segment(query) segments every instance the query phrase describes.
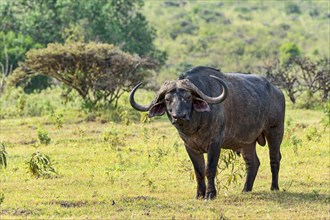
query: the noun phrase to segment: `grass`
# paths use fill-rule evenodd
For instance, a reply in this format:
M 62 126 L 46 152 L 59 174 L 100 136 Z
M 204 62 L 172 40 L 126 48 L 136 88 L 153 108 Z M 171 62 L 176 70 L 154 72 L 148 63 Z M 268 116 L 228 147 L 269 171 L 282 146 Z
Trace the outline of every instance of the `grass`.
M 158 219 L 162 218 L 171 219 L 330 219 L 329 211 L 330 197 L 330 165 L 329 128 L 325 131 L 320 121 L 324 114 L 320 111 L 288 109 L 287 114 L 287 130 L 282 147 L 283 158 L 280 173 L 280 192 L 270 192 L 271 175 L 267 147 L 258 147 L 257 149 L 261 164 L 252 193 L 240 193 L 245 179 L 239 179 L 238 184 L 229 186 L 228 190 L 222 189 L 215 201 L 207 202 L 194 199 L 196 186 L 191 162 L 175 129 L 165 120 L 158 120 L 151 123 L 132 123 L 128 126 L 114 123 L 86 122 L 78 118 L 63 116 L 61 127 L 50 116 L 9 119 L 0 120 L 0 139 L 6 146 L 8 167 L 2 169 L 0 175 L 0 194 L 3 199 L 0 212 L 0 219 L 19 219 L 23 218 L 42 219 Z M 35 178 L 28 171 L 28 162 L 32 154 L 38 151 L 49 156 L 58 175 L 49 178 Z M 40 129 L 47 131 L 51 142 L 47 145 L 41 144 L 37 134 Z M 307 135 L 309 128 L 316 128 L 318 134 L 312 133 Z M 292 142 L 292 135 L 301 142 Z

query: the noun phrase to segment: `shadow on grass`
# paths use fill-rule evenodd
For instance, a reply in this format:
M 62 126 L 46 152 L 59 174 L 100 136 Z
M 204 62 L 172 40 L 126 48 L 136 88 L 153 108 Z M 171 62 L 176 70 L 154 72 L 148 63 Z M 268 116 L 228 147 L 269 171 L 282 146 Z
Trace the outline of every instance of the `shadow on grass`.
M 247 194 L 248 198 L 253 197 L 254 199 L 258 199 L 268 201 L 275 201 L 281 204 L 292 204 L 292 202 L 299 203 L 312 203 L 329 204 L 330 200 L 330 195 L 318 193 L 317 191 L 307 192 L 309 193 L 302 193 L 285 191 L 281 191 L 273 192 L 265 191 L 263 192 L 254 192 Z

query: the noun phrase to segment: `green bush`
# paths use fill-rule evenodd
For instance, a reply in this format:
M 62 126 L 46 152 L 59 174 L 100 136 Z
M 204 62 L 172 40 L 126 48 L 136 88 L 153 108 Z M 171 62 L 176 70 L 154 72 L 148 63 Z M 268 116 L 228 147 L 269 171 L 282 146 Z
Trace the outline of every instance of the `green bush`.
M 321 134 L 317 129 L 318 128 L 312 127 L 311 127 L 307 129 L 306 132 L 306 137 L 308 141 L 320 141 L 322 135 Z
M 2 141 L 0 144 L 0 167 L 7 168 L 7 153 L 5 149 L 5 145 Z M 1 205 L 1 201 L 0 203 Z
M 0 192 L 0 206 L 2 204 L 5 198 L 4 193 L 2 192 Z
M 228 190 L 229 186 L 232 184 L 237 184 L 239 179 L 242 179 L 244 175 L 244 164 L 240 159 L 237 154 L 237 153 L 231 150 L 223 150 L 221 153 L 220 159 L 217 167 L 216 184 L 217 189 L 219 192 L 221 188 Z
M 285 5 L 285 10 L 287 14 L 300 14 L 301 12 L 299 5 L 297 5 L 297 4 L 293 2 L 290 2 Z
M 289 42 L 282 44 L 280 47 L 280 62 L 283 64 L 290 64 L 290 59 L 298 57 L 301 55 L 301 51 L 299 47 L 294 43 L 290 42 Z
M 146 58 L 141 58 L 136 55 L 132 55 L 124 52 L 114 45 L 91 42 L 85 43 L 48 44 L 47 48 L 39 49 L 34 49 L 27 52 L 25 62 L 21 63 L 19 68 L 15 69 L 10 79 L 11 84 L 16 84 L 33 76 L 42 74 L 54 78 L 65 85 L 74 90 L 79 94 L 89 107 L 94 106 L 102 100 L 109 103 L 113 103 L 117 104 L 118 100 L 122 94 L 134 85 L 142 81 L 150 74 L 149 70 L 156 67 L 156 63 Z
M 28 117 L 29 116 L 40 116 L 51 115 L 55 112 L 67 112 L 81 109 L 81 104 L 82 100 L 74 91 L 69 94 L 64 94 L 65 91 L 59 86 L 53 86 L 41 91 L 37 91 L 30 94 L 25 94 L 22 88 L 9 88 L 8 86 L 4 93 L 0 99 L 0 109 L 1 107 L 0 116 L 1 119 L 10 118 L 14 118 L 20 116 Z
M 31 174 L 37 178 L 41 177 L 50 178 L 48 177 L 53 177 L 57 175 L 57 173 L 53 166 L 52 165 L 50 158 L 46 155 L 38 151 L 34 153 L 33 153 L 28 163 L 28 169 Z
M 38 138 L 41 144 L 45 144 L 46 145 L 50 144 L 51 140 L 47 131 L 41 128 L 39 128 L 37 132 Z
M 325 105 L 324 110 L 324 114 L 325 114 L 323 118 L 322 119 L 322 123 L 324 124 L 325 128 L 330 127 L 330 101 L 328 101 Z

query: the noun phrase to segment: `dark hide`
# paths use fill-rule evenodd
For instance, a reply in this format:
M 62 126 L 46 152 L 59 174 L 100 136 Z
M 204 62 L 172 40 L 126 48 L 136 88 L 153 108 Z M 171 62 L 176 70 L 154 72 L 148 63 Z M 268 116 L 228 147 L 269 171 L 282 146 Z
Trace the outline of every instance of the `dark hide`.
M 152 117 L 166 113 L 171 121 L 178 131 L 185 144 L 186 149 L 194 167 L 197 181 L 197 198 L 213 199 L 216 195 L 214 181 L 221 148 L 230 149 L 242 154 L 246 164 L 247 176 L 243 191 L 251 191 L 260 163 L 256 153 L 256 141 L 261 145 L 265 145 L 267 140 L 269 148 L 272 177 L 271 190 L 278 190 L 278 174 L 281 160 L 280 145 L 282 141 L 284 127 L 285 101 L 282 92 L 268 82 L 265 78 L 255 75 L 250 75 L 235 73 L 224 74 L 215 69 L 206 67 L 196 67 L 180 76 L 178 80 L 164 83 L 152 104 L 148 115 Z M 214 75 L 226 83 L 228 90 L 227 98 L 219 104 L 208 104 L 196 94 L 183 86 L 187 80 L 192 83 L 205 94 L 211 97 L 219 96 L 222 92 L 223 88 L 219 82 L 209 76 Z M 207 160 L 205 165 L 203 153 L 207 153 Z M 205 185 L 205 175 L 207 179 L 207 185 Z

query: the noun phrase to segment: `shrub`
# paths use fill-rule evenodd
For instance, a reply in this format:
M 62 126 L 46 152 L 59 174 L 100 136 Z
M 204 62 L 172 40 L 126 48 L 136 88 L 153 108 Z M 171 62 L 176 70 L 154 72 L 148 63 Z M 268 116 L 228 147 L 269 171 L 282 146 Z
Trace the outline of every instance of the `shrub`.
M 292 136 L 291 134 L 290 140 L 292 147 L 293 145 L 293 150 L 296 155 L 298 154 L 298 147 L 302 145 L 302 140 L 299 138 L 294 134 Z
M 283 44 L 282 44 L 280 48 L 280 59 L 281 63 L 286 65 L 290 63 L 292 58 L 295 58 L 300 56 L 301 55 L 301 51 L 299 47 L 294 43 L 290 42 L 288 42 Z
M 46 145 L 50 144 L 51 140 L 51 138 L 49 136 L 47 131 L 42 129 L 43 128 L 39 128 L 37 132 L 38 138 L 41 144 L 45 144 Z
M 324 113 L 325 115 L 322 119 L 322 123 L 324 124 L 325 128 L 330 127 L 330 101 L 328 101 L 325 105 L 324 109 Z
M 318 128 L 312 127 L 311 127 L 307 129 L 306 132 L 306 137 L 308 141 L 320 141 L 321 136 L 322 136 L 320 132 L 316 129 Z
M 7 152 L 5 150 L 5 145 L 2 141 L 0 144 L 0 167 L 2 167 L 6 168 L 7 166 L 7 156 L 6 158 Z
M 238 179 L 242 179 L 244 175 L 244 163 L 242 163 L 240 159 L 235 152 L 231 150 L 226 150 L 228 151 L 222 151 L 217 169 L 216 181 L 217 187 L 216 185 L 218 192 L 222 188 L 228 190 L 229 186 L 232 184 L 237 184 L 238 180 Z
M 5 198 L 4 193 L 2 192 L 0 192 L 0 206 L 2 204 Z
M 32 175 L 36 177 L 37 178 L 41 177 L 45 177 L 48 178 L 56 175 L 57 174 L 54 168 L 53 167 L 50 159 L 49 156 L 48 156 L 37 151 L 38 152 L 33 153 L 29 162 L 28 163 L 28 169 Z
M 52 77 L 65 84 L 71 88 L 77 91 L 80 96 L 89 104 L 93 106 L 102 99 L 109 103 L 115 102 L 116 105 L 120 96 L 131 87 L 141 81 L 151 73 L 148 70 L 155 68 L 156 64 L 148 59 L 143 59 L 135 55 L 123 52 L 119 48 L 109 44 L 104 44 L 91 42 L 89 43 L 67 43 L 63 45 L 58 43 L 48 44 L 47 48 L 39 49 L 34 49 L 27 52 L 25 62 L 21 64 L 19 68 L 15 69 L 10 79 L 11 84 L 16 84 L 30 77 L 40 74 Z
M 297 5 L 297 4 L 293 2 L 290 2 L 285 5 L 285 10 L 287 14 L 300 14 L 301 12 L 299 5 Z

